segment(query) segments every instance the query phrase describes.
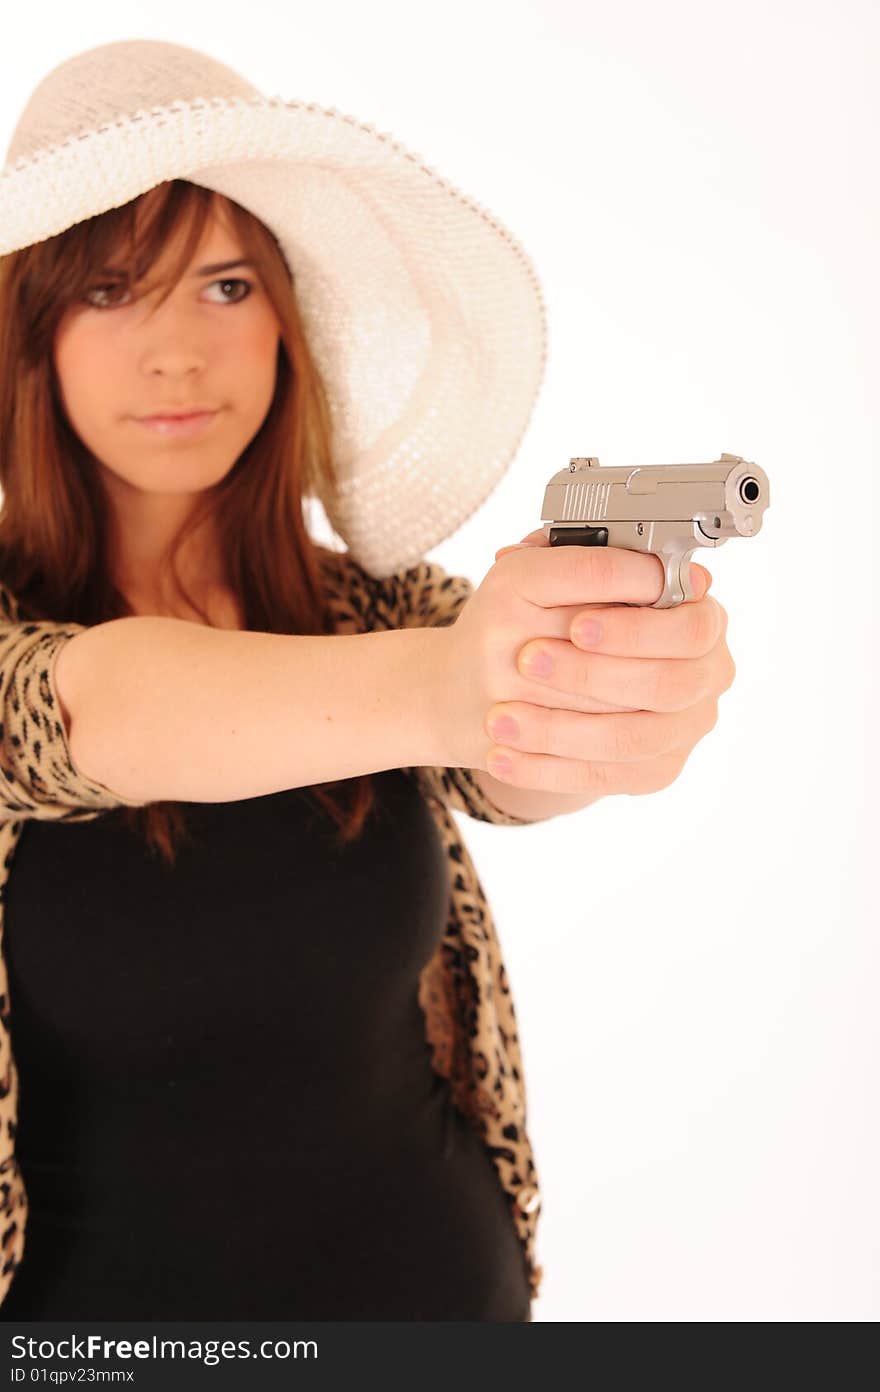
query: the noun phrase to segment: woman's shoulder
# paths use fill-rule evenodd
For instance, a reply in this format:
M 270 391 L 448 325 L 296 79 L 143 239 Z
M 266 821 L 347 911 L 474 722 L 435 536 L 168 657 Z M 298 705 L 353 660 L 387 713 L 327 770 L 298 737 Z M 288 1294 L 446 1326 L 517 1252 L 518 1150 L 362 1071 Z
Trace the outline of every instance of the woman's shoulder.
M 375 577 L 346 550 L 337 551 L 317 547 L 326 585 L 341 598 L 356 599 L 369 596 L 371 602 L 387 602 L 408 587 L 408 583 L 418 573 L 419 567 L 402 569 L 384 577 Z
M 328 594 L 346 608 L 365 616 L 369 627 L 444 626 L 454 623 L 464 604 L 474 591 L 474 585 L 467 576 L 448 573 L 440 563 L 423 558 L 382 577 L 374 577 L 347 552 L 328 552 L 326 556 Z
M 336 551 L 317 547 L 322 577 L 322 587 L 325 600 L 332 615 L 333 631 L 342 633 L 370 631 L 377 627 L 389 627 L 386 605 L 381 586 L 348 551 Z

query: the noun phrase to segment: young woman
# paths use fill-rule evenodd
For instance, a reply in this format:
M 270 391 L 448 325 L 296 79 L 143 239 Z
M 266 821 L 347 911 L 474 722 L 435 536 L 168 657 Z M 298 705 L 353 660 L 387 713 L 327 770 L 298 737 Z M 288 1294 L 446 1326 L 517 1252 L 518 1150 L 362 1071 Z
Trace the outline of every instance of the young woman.
M 543 305 L 525 255 L 504 231 L 398 145 L 338 113 L 264 97 L 212 58 L 175 45 L 140 41 L 106 45 L 68 60 L 38 87 L 17 125 L 4 173 L 0 275 L 0 659 L 3 889 L 3 1318 L 248 1318 L 528 1320 L 541 1272 L 533 1257 L 538 1195 L 512 999 L 490 913 L 449 809 L 512 826 L 535 819 L 493 805 L 477 777 L 492 740 L 472 729 L 473 763 L 443 768 L 449 700 L 442 639 L 473 587 L 419 558 L 475 509 L 508 464 L 529 414 L 544 362 Z M 317 546 L 303 521 L 304 499 L 319 497 L 347 551 Z
M 733 680 L 723 608 L 705 597 L 707 572 L 692 567 L 697 603 L 653 610 L 664 576 L 658 557 L 614 548 L 504 548 L 479 589 L 421 558 L 481 505 L 508 466 L 528 421 L 544 369 L 544 300 L 526 253 L 501 225 L 397 143 L 339 112 L 263 96 L 228 68 L 189 48 L 140 40 L 106 45 L 69 59 L 39 84 L 16 127 L 0 186 L 0 1191 L 3 1241 L 0 1319 L 528 1320 L 543 1276 L 534 1250 L 541 1195 L 526 1123 L 525 1081 L 511 988 L 490 910 L 451 810 L 510 827 L 574 811 L 610 793 L 666 788 L 717 718 L 717 697 Z M 317 546 L 303 520 L 305 500 L 320 499 L 344 550 Z M 601 604 L 602 635 L 585 657 L 576 621 Z M 537 649 L 559 664 L 549 681 L 527 662 Z M 495 724 L 514 715 L 519 735 Z

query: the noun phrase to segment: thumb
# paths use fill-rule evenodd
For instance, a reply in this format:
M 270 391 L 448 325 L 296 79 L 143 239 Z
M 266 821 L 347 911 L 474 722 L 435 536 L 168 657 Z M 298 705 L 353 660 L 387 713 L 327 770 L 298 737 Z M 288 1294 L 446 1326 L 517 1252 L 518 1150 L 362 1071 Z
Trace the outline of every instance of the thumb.
M 528 534 L 518 544 L 506 546 L 495 552 L 495 561 L 502 555 L 509 551 L 516 549 L 521 549 L 527 546 L 549 546 L 549 540 L 543 526 Z

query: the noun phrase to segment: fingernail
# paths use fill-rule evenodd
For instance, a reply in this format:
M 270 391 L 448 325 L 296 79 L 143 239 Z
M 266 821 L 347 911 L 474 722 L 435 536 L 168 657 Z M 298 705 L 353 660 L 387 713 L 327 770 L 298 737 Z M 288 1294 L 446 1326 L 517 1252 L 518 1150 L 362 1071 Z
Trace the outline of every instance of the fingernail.
M 493 755 L 487 760 L 488 770 L 491 775 L 501 778 L 509 776 L 512 770 L 512 761 L 505 756 L 497 755 Z
M 539 650 L 526 656 L 522 661 L 522 667 L 528 676 L 547 677 L 553 672 L 553 660 L 547 652 Z
M 494 739 L 516 739 L 519 735 L 519 727 L 515 719 L 507 715 L 492 720 L 489 724 L 489 734 Z
M 597 645 L 601 640 L 603 631 L 602 626 L 599 622 L 593 619 L 588 619 L 575 624 L 572 631 L 573 638 L 576 643 L 585 646 Z

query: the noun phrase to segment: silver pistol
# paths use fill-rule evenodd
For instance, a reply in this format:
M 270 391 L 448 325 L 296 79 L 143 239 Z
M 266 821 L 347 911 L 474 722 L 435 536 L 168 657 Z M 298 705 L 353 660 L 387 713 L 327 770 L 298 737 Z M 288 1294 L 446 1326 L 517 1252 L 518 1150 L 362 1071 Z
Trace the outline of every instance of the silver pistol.
M 767 474 L 755 463 L 726 452 L 715 462 L 602 468 L 597 457 L 572 457 L 568 467 L 553 476 L 546 487 L 542 511 L 543 528 L 551 546 L 568 545 L 609 546 L 655 553 L 666 568 L 663 594 L 651 607 L 668 607 L 695 599 L 690 582 L 690 557 L 697 547 L 718 547 L 731 537 L 755 535 L 761 529 L 763 514 L 770 502 Z

